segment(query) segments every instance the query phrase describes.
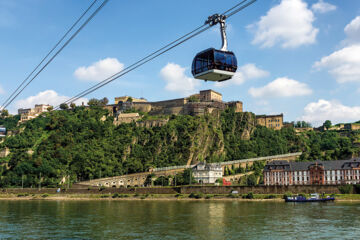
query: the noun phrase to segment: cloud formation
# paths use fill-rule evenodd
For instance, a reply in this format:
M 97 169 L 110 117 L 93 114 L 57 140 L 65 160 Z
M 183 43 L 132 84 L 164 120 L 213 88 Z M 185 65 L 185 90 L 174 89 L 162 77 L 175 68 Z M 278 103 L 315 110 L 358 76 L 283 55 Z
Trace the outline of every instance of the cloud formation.
M 248 29 L 255 31 L 255 36 L 252 43 L 261 45 L 261 47 L 266 48 L 272 47 L 279 44 L 283 48 L 295 48 L 304 45 L 314 44 L 319 30 L 312 25 L 315 19 L 313 12 L 309 10 L 306 3 L 301 0 L 282 0 L 280 4 L 270 9 L 265 16 L 262 16 L 258 22 L 248 26 Z
M 316 102 L 312 102 L 305 106 L 303 115 L 300 119 L 311 123 L 316 126 L 320 126 L 326 120 L 330 120 L 334 123 L 339 123 L 354 122 L 360 120 L 360 106 L 356 106 L 350 107 L 351 106 L 346 106 L 335 100 L 331 101 L 323 100 L 325 99 L 321 99 Z
M 221 82 L 217 82 L 216 81 L 215 86 L 220 87 L 225 87 L 233 85 L 240 85 L 244 83 L 244 82 L 248 80 L 261 78 L 269 76 L 269 72 L 266 71 L 259 68 L 254 64 L 250 63 L 242 66 L 238 68 L 238 69 L 234 76 L 229 80 Z
M 355 82 L 360 82 L 360 16 L 356 16 L 344 29 L 345 34 L 346 32 L 347 38 L 341 43 L 345 44 L 345 47 L 332 53 L 329 55 L 321 58 L 321 60 L 314 63 L 313 67 L 318 70 L 327 69 L 330 74 L 336 79 L 338 83 Z
M 347 37 L 348 38 L 344 41 L 346 44 L 359 43 L 360 43 L 360 16 L 358 16 L 355 18 L 345 27 L 344 32 L 346 33 Z
M 84 66 L 78 68 L 74 73 L 75 77 L 79 79 L 78 80 L 99 82 L 124 69 L 124 64 L 120 63 L 116 58 L 106 58 L 94 63 L 88 67 Z
M 330 74 L 340 83 L 351 82 L 360 82 L 360 44 L 352 45 L 344 48 L 340 50 L 336 51 L 328 56 L 324 57 L 319 61 L 314 64 L 314 68 L 321 69 L 325 68 L 328 69 Z
M 337 7 L 336 6 L 323 1 L 324 0 L 318 0 L 320 1 L 312 5 L 312 7 L 311 7 L 314 12 L 323 13 L 325 13 L 336 10 Z
M 36 96 L 31 96 L 25 99 L 23 99 L 16 101 L 15 105 L 16 109 L 13 110 L 15 111 L 20 108 L 32 108 L 37 104 L 48 104 L 54 106 L 56 106 L 64 102 L 70 98 L 70 97 L 60 95 L 56 92 L 53 90 L 46 90 L 42 92 L 39 92 Z M 83 101 L 85 104 L 89 101 L 85 98 L 81 98 L 74 103 L 80 106 Z
M 186 69 L 177 64 L 173 63 L 168 63 L 166 66 L 161 69 L 160 74 L 162 78 L 166 83 L 165 89 L 168 91 L 175 92 L 186 95 L 194 93 L 200 85 L 200 81 L 186 76 L 185 71 Z
M 312 91 L 308 86 L 308 85 L 286 77 L 281 77 L 283 78 L 278 78 L 266 85 L 262 87 L 258 88 L 251 88 L 249 89 L 249 93 L 252 97 L 259 98 L 265 98 L 284 97 L 288 97 L 303 96 L 308 95 L 312 93 Z

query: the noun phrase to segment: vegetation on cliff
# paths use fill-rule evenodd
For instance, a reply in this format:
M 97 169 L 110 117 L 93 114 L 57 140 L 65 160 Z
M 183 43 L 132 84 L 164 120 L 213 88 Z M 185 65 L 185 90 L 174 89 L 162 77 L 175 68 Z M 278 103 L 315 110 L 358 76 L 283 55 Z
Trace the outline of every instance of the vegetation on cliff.
M 19 132 L 16 136 L 7 137 L 0 146 L 0 150 L 6 147 L 10 149 L 10 155 L 4 158 L 0 158 L 0 186 L 15 186 L 34 187 L 41 182 L 41 186 L 57 186 L 60 181 L 66 181 L 69 177 L 71 182 L 138 172 L 146 171 L 150 168 L 189 164 L 204 160 L 214 162 L 288 153 L 293 152 L 304 151 L 303 159 L 310 160 L 317 158 L 332 159 L 344 158 L 356 152 L 353 144 L 356 140 L 356 136 L 340 136 L 336 133 L 308 133 L 298 136 L 292 128 L 285 128 L 279 131 L 257 126 L 254 114 L 250 113 L 235 113 L 232 109 L 228 109 L 224 112 L 201 116 L 169 116 L 169 121 L 165 126 L 148 128 L 136 126 L 137 123 L 114 125 L 113 118 L 107 110 L 95 105 L 90 108 L 78 107 L 61 111 L 53 111 L 18 126 L 14 126 L 15 118 L 0 122 L 2 124 Z

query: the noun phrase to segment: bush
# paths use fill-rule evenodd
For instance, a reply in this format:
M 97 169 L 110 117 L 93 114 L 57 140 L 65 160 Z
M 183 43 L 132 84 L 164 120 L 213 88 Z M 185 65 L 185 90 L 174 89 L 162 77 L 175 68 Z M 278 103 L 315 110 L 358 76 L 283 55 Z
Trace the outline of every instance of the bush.
M 106 187 L 102 186 L 100 188 L 99 186 L 99 191 L 102 191 L 106 189 Z
M 117 193 L 114 193 L 112 196 L 112 198 L 119 198 L 121 196 Z
M 247 199 L 253 199 L 254 197 L 253 193 L 251 192 L 246 195 L 242 197 L 244 198 Z
M 101 198 L 109 198 L 110 196 L 106 194 L 104 194 L 99 197 Z
M 348 194 L 352 193 L 353 187 L 352 185 L 342 185 L 344 186 L 339 186 L 339 188 L 338 188 L 342 195 L 343 194 Z
M 192 198 L 199 199 L 203 197 L 203 194 L 201 193 L 191 193 L 189 196 L 189 198 Z
M 277 196 L 270 194 L 272 195 L 268 195 L 264 198 L 267 199 L 275 199 L 276 197 Z
M 182 194 L 178 193 L 176 194 L 175 195 L 176 198 L 184 196 Z
M 49 194 L 46 194 L 46 193 L 41 196 L 44 198 L 45 198 L 49 196 Z
M 209 194 L 205 196 L 205 199 L 210 199 L 214 196 L 213 195 L 209 195 Z
M 19 197 L 25 197 L 30 195 L 27 193 L 20 193 L 16 196 Z
M 237 194 L 233 194 L 231 193 L 227 195 L 227 197 L 232 198 L 237 198 L 240 196 Z

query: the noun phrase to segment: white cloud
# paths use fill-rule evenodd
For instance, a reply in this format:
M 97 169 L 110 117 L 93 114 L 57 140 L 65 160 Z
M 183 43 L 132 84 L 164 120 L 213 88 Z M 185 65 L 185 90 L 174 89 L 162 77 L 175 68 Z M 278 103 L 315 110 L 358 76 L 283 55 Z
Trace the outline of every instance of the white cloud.
M 97 81 L 95 82 L 101 81 L 120 71 L 124 68 L 124 64 L 120 63 L 116 58 L 105 58 L 87 67 L 83 66 L 78 68 L 74 73 L 75 77 L 81 80 L 88 81 Z
M 345 43 L 349 44 L 354 43 L 359 43 L 360 41 L 360 16 L 358 16 L 350 22 L 345 28 L 344 30 L 347 36 L 347 38 L 345 41 Z
M 295 48 L 304 45 L 312 44 L 316 42 L 316 37 L 319 30 L 312 25 L 315 19 L 313 12 L 309 10 L 306 3 L 301 0 L 282 0 L 280 4 L 272 8 L 268 11 L 266 16 L 262 16 L 258 22 L 247 27 L 251 30 L 255 30 L 255 36 L 252 42 L 254 44 L 259 44 L 263 47 L 272 47 L 275 45 L 280 44 L 282 48 Z
M 70 97 L 60 95 L 56 92 L 53 90 L 46 90 L 42 92 L 39 92 L 36 96 L 31 96 L 25 99 L 23 99 L 16 101 L 15 106 L 16 109 L 11 109 L 14 111 L 12 112 L 17 112 L 17 109 L 22 108 L 32 108 L 37 104 L 48 104 L 54 106 L 54 107 L 64 102 L 70 98 Z M 89 101 L 86 98 L 82 98 L 76 101 L 75 100 L 75 104 L 80 105 L 83 101 L 85 104 Z
M 351 82 L 360 82 L 360 44 L 355 44 L 357 45 L 352 45 L 344 48 L 335 52 L 328 56 L 324 57 L 319 61 L 314 64 L 314 68 L 321 69 L 326 68 L 329 70 L 330 74 L 334 76 L 336 80 L 340 83 Z
M 281 97 L 288 97 L 301 96 L 308 95 L 312 93 L 312 90 L 305 84 L 292 79 L 285 77 L 281 77 L 283 78 L 278 78 L 266 85 L 262 87 L 258 88 L 250 88 L 249 90 L 249 94 L 253 97 L 257 98 L 262 97 L 262 98 Z
M 252 63 L 241 66 L 232 78 L 232 79 L 226 81 L 220 82 L 216 82 L 215 85 L 217 87 L 224 87 L 232 85 L 240 85 L 244 83 L 244 82 L 248 80 L 261 78 L 269 76 L 269 72 L 266 71 L 259 68 L 254 64 L 253 65 Z
M 321 125 L 325 120 L 330 120 L 334 123 L 339 123 L 354 122 L 360 120 L 360 106 L 356 106 L 350 107 L 351 106 L 346 106 L 335 100 L 331 101 L 323 100 L 325 99 L 321 99 L 316 102 L 312 102 L 305 106 L 303 116 L 299 119 L 305 121 L 310 122 L 314 125 L 317 126 Z
M 166 66 L 161 69 L 160 74 L 162 78 L 166 81 L 166 84 L 165 89 L 169 91 L 176 92 L 180 93 L 185 95 L 193 93 L 200 85 L 200 81 L 186 76 L 185 73 L 185 68 L 184 68 L 177 64 L 173 63 L 168 63 Z
M 318 0 L 320 1 L 312 5 L 312 10 L 315 12 L 324 13 L 336 10 L 337 7 L 336 6 L 323 1 L 324 0 Z

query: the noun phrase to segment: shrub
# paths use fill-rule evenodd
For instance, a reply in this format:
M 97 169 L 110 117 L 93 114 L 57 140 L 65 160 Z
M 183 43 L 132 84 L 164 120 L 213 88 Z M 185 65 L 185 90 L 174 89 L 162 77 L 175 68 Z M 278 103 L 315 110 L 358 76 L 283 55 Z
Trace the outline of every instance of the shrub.
M 243 198 L 248 199 L 253 199 L 254 197 L 253 193 L 251 192 L 249 193 L 244 196 L 243 197 Z
M 109 195 L 105 194 L 104 194 L 99 197 L 101 198 L 106 198 L 111 197 Z
M 139 198 L 141 199 L 145 199 L 147 197 L 144 195 Z
M 207 194 L 205 197 L 205 199 L 210 199 L 214 196 L 213 195 Z
M 140 194 L 136 193 L 135 192 L 134 197 L 138 197 L 139 195 Z
M 189 198 L 192 198 L 199 199 L 203 197 L 203 194 L 201 193 L 191 193 L 189 196 Z
M 271 194 L 269 195 L 268 195 L 264 198 L 267 199 L 275 199 L 276 197 L 276 196 Z
M 16 196 L 19 197 L 25 197 L 30 195 L 27 193 L 20 193 Z
M 44 198 L 45 198 L 49 196 L 49 194 L 46 194 L 46 193 L 41 196 Z
M 237 198 L 240 196 L 237 194 L 233 194 L 231 193 L 227 195 L 227 197 L 232 198 Z
M 112 198 L 119 198 L 120 197 L 118 193 L 114 193 L 112 196 Z
M 99 191 L 102 191 L 106 189 L 106 187 L 102 186 L 100 188 L 99 186 Z
M 353 187 L 352 185 L 342 185 L 344 186 L 339 186 L 339 188 L 338 188 L 341 193 L 344 194 L 348 194 L 352 193 Z
M 178 193 L 176 194 L 175 195 L 176 198 L 184 196 L 182 194 Z

